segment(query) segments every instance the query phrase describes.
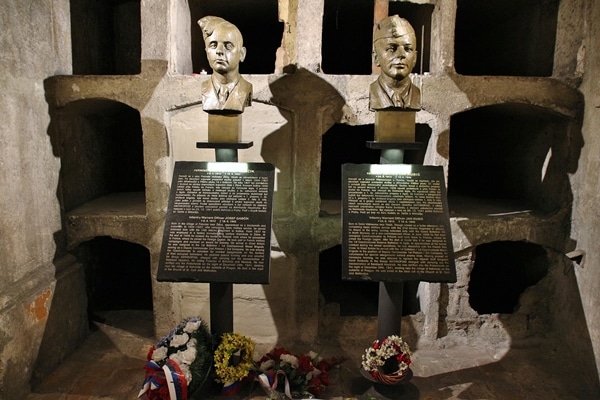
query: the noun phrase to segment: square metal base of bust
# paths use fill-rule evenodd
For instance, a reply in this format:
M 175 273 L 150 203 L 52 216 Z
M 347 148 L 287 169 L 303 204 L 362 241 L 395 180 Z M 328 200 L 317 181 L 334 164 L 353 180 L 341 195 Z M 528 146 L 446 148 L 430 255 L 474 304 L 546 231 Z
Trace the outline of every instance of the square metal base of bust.
M 216 142 L 235 143 L 241 141 L 242 125 L 242 114 L 208 114 L 208 142 Z
M 374 140 L 378 142 L 415 142 L 415 129 L 416 111 L 394 110 L 380 110 L 375 112 L 375 129 Z

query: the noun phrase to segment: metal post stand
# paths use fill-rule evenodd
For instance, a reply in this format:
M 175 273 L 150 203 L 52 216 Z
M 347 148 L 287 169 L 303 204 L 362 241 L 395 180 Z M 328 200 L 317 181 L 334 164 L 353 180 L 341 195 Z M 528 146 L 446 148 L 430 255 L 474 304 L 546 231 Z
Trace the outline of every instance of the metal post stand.
M 227 332 L 233 332 L 233 283 L 210 282 L 209 284 L 210 294 L 210 319 L 211 333 L 218 337 Z M 196 148 L 215 148 L 216 162 L 238 162 L 238 149 L 243 149 L 250 148 L 254 142 L 239 142 L 235 143 L 221 142 L 196 142 Z
M 404 282 L 400 281 L 395 282 L 383 281 L 379 281 L 377 338 L 381 340 L 391 335 L 401 335 L 401 325 L 404 289 Z M 387 386 L 382 384 L 376 383 L 360 398 L 364 399 L 394 400 L 418 398 L 418 389 L 413 385 L 407 382 L 409 381 L 411 374 L 404 384 Z M 422 148 L 423 143 L 413 142 L 385 142 L 369 141 L 366 146 L 371 149 L 376 149 L 380 150 L 380 164 L 402 164 L 404 161 L 404 155 L 406 150 L 417 150 Z
M 378 329 L 377 338 L 381 340 L 391 335 L 401 335 L 401 323 L 404 288 L 404 282 L 387 282 L 381 281 L 379 285 L 378 310 Z M 402 164 L 404 160 L 404 154 L 405 150 L 416 150 L 421 148 L 423 144 L 416 142 L 403 143 L 387 142 L 378 142 L 368 141 L 367 147 L 373 149 L 378 149 L 381 151 L 380 160 L 380 164 Z

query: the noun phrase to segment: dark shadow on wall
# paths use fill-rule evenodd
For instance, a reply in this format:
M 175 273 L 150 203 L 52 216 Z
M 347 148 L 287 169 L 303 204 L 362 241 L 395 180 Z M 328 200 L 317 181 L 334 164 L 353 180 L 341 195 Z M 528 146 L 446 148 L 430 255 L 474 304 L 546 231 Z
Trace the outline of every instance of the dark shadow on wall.
M 548 275 L 521 295 L 515 313 L 499 313 L 495 323 L 504 329 L 510 341 L 505 355 L 500 351 L 497 362 L 492 362 L 493 344 L 486 349 L 483 341 L 473 347 L 472 353 L 453 353 L 451 347 L 449 354 L 457 354 L 456 360 L 440 358 L 440 365 L 445 364 L 446 372 L 412 378 L 412 383 L 417 386 L 424 397 L 435 395 L 439 399 L 464 398 L 513 399 L 520 398 L 534 399 L 551 398 L 595 399 L 600 397 L 600 384 L 591 340 L 587 328 L 575 275 L 572 268 L 576 265 L 558 253 L 548 251 L 552 262 Z M 485 364 L 460 368 L 461 363 L 472 365 L 478 356 L 487 360 Z M 560 305 L 553 301 L 552 297 L 562 299 Z M 443 355 L 445 350 L 440 349 L 438 354 Z M 536 307 L 539 315 L 534 315 Z
M 69 238 L 67 212 L 81 204 L 100 196 L 117 191 L 135 191 L 144 190 L 144 176 L 142 132 L 138 110 L 133 106 L 114 99 L 87 98 L 83 93 L 79 99 L 72 99 L 72 85 L 81 77 L 53 76 L 43 81 L 50 120 L 47 131 L 52 148 L 53 155 L 61 160 L 61 170 L 58 174 L 56 196 L 61 215 L 61 229 L 54 234 L 55 249 L 54 260 L 54 284 L 51 303 L 45 306 L 48 313 L 31 380 L 32 387 L 39 383 L 81 345 L 90 335 L 89 305 L 93 304 L 89 297 L 89 287 L 85 284 L 89 277 L 89 266 L 74 257 L 69 246 L 82 240 L 73 232 Z M 147 104 L 166 71 L 166 62 L 159 60 L 146 60 L 147 69 L 144 80 L 137 77 L 110 77 L 112 84 L 123 89 L 114 96 L 119 98 L 123 93 L 141 109 Z M 140 301 L 145 302 L 143 306 L 152 310 L 150 262 L 145 248 L 146 256 L 135 255 L 133 261 L 139 267 L 141 261 L 145 274 L 141 276 L 143 296 L 135 300 L 137 309 Z M 102 288 L 102 297 L 115 299 L 123 293 L 125 281 L 132 285 L 130 271 L 114 271 L 115 265 L 111 265 L 115 274 L 107 287 Z M 104 176 L 94 176 L 98 169 L 107 172 Z M 135 2 L 123 1 L 124 6 L 128 7 Z M 99 142 L 103 144 L 101 150 L 94 144 Z M 130 136 L 119 140 L 118 134 Z M 126 243 L 132 247 L 142 246 Z M 122 304 L 123 309 L 131 304 Z
M 275 318 L 275 324 L 278 332 L 289 332 L 290 328 L 286 321 L 293 320 L 297 327 L 306 326 L 308 331 L 316 332 L 318 321 L 317 313 L 319 296 L 318 283 L 318 253 L 325 238 L 315 233 L 313 226 L 319 215 L 319 182 L 321 151 L 321 136 L 334 123 L 341 120 L 345 103 L 343 96 L 333 87 L 319 76 L 304 69 L 299 69 L 282 76 L 270 83 L 271 98 L 269 102 L 275 106 L 286 111 L 282 115 L 289 120 L 282 127 L 265 138 L 263 142 L 262 157 L 267 162 L 273 163 L 277 169 L 281 170 L 281 175 L 290 177 L 288 194 L 282 202 L 276 204 L 281 219 L 274 218 L 273 231 L 280 249 L 292 260 L 297 260 L 297 270 L 291 271 L 286 275 L 297 278 L 293 285 L 294 290 L 299 290 L 295 304 L 289 308 L 296 311 L 294 316 L 281 319 Z M 282 308 L 277 303 L 277 290 L 272 284 L 264 288 L 267 299 L 274 309 Z M 290 160 L 281 160 L 282 154 L 289 154 Z M 282 143 L 291 146 L 289 150 L 281 147 Z
M 147 249 L 140 245 L 119 240 L 104 236 L 82 243 L 76 248 L 72 252 L 84 267 L 88 305 L 88 312 L 91 320 L 96 320 L 98 312 L 117 310 L 152 310 L 152 293 L 151 276 L 149 272 L 150 255 Z
M 581 130 L 582 115 L 570 117 L 538 105 L 515 103 L 502 103 L 469 110 L 452 116 L 450 133 L 448 192 L 451 216 L 456 217 L 461 233 L 472 246 L 481 246 L 499 241 L 524 241 L 559 253 L 561 257 L 550 259 L 549 271 L 561 270 L 564 255 L 575 248 L 576 243 L 570 239 L 573 192 L 569 178 L 576 170 L 584 142 Z M 569 366 L 573 371 L 577 370 L 581 377 L 571 376 L 571 380 L 584 381 L 588 396 L 598 388 L 597 375 L 594 363 L 588 360 L 592 347 L 573 274 L 560 277 L 555 274 L 552 279 L 559 290 L 551 295 L 541 295 L 535 300 L 548 307 L 549 317 L 554 319 L 551 331 L 538 333 L 534 339 L 541 340 L 550 334 L 558 352 L 567 347 L 569 353 L 581 355 L 587 367 Z M 512 273 L 505 269 L 505 284 L 517 283 L 523 268 L 535 268 L 535 259 L 522 259 L 525 253 L 511 250 L 504 259 L 520 267 Z M 487 279 L 492 289 L 469 287 L 474 307 L 481 313 L 490 313 L 485 304 L 477 304 L 477 298 L 493 298 L 493 287 L 497 285 L 500 294 L 500 280 L 488 275 Z M 501 317 L 513 337 L 519 338 L 523 331 L 514 321 L 514 316 L 504 317 Z M 512 350 L 500 363 L 520 357 Z M 578 335 L 572 336 L 572 331 L 564 326 L 579 326 Z M 468 285 L 476 284 L 478 277 L 474 270 Z M 562 312 L 563 307 L 573 307 L 573 312 L 569 314 Z M 534 323 L 531 314 L 526 314 L 527 323 Z M 572 286 L 570 291 L 560 289 L 568 284 Z M 508 312 L 505 308 L 494 312 Z M 489 261 L 494 264 L 493 256 Z
M 577 268 L 576 264 L 556 251 L 548 250 L 548 275 L 522 293 L 514 312 L 481 314 L 469 324 L 459 317 L 449 320 L 453 327 L 454 335 L 446 337 L 443 332 L 438 341 L 417 343 L 409 340 L 414 353 L 415 371 L 421 371 L 406 384 L 395 390 L 385 387 L 385 397 L 389 399 L 547 399 L 596 399 L 600 394 L 600 384 L 591 341 L 587 328 L 576 279 L 573 268 Z M 366 381 L 354 372 L 355 377 L 351 381 L 353 394 L 364 393 L 361 399 L 382 398 Z M 539 265 L 533 268 L 534 272 L 540 270 L 540 246 L 530 245 L 529 254 Z M 480 336 L 466 344 L 460 334 L 461 324 L 465 334 Z M 552 298 L 563 299 L 558 305 Z
M 345 323 L 340 315 L 328 315 L 324 310 L 322 291 L 329 291 L 332 287 L 320 287 L 328 283 L 319 268 L 328 268 L 326 275 L 330 277 L 342 271 L 336 271 L 332 263 L 319 261 L 318 255 L 328 251 L 332 242 L 339 248 L 341 231 L 329 237 L 329 229 L 335 231 L 334 224 L 328 225 L 330 219 L 321 217 L 319 213 L 320 182 L 323 176 L 335 175 L 338 171 L 323 171 L 323 168 L 338 169 L 341 164 L 322 159 L 327 156 L 338 159 L 347 152 L 346 145 L 351 146 L 352 138 L 343 136 L 354 134 L 355 129 L 341 130 L 335 151 L 339 154 L 326 153 L 323 148 L 323 135 L 342 120 L 345 104 L 343 96 L 328 83 L 315 74 L 301 68 L 276 80 L 270 84 L 272 96 L 271 103 L 286 111 L 282 115 L 288 120 L 285 125 L 265 138 L 262 147 L 262 158 L 293 178 L 292 194 L 287 203 L 278 204 L 287 211 L 281 221 L 274 220 L 273 230 L 281 250 L 298 265 L 297 270 L 288 272 L 272 271 L 272 277 L 287 276 L 294 280 L 294 290 L 298 290 L 298 298 L 293 308 L 297 314 L 292 318 L 286 315 L 273 315 L 278 332 L 285 332 L 291 328 L 284 325 L 286 321 L 293 320 L 299 330 L 314 330 L 320 336 L 316 339 L 334 347 L 344 347 L 346 343 L 339 343 L 340 330 Z M 418 282 L 409 282 L 406 288 L 406 314 L 419 312 L 417 293 Z M 281 308 L 278 290 L 270 285 L 264 287 L 266 296 L 274 311 Z M 417 342 L 415 329 L 410 324 L 404 325 L 405 335 L 411 338 L 413 345 Z M 377 305 L 370 302 L 361 317 L 370 318 L 376 313 Z M 430 138 L 431 130 L 419 130 L 419 139 L 426 143 Z M 422 163 L 423 153 L 414 154 L 414 163 Z M 294 155 L 292 162 L 281 159 L 283 153 Z M 323 224 L 323 231 L 315 230 L 315 224 Z M 285 268 L 284 264 L 274 263 L 272 268 Z M 285 144 L 293 147 L 289 152 L 281 146 Z M 338 294 L 344 292 L 351 295 L 356 291 L 341 290 Z M 357 317 L 356 309 L 346 315 Z M 332 258 L 341 263 L 341 254 Z M 367 148 L 363 140 L 362 148 L 367 152 L 372 151 Z M 345 303 L 341 307 L 347 312 L 349 306 Z M 349 297 L 343 297 L 338 302 L 345 302 Z M 376 153 L 373 162 L 379 160 Z M 375 294 L 379 290 L 376 283 Z M 369 336 L 367 332 L 360 335 Z M 377 325 L 373 319 L 373 327 Z M 279 338 L 283 341 L 289 338 Z
M 343 96 L 325 80 L 305 69 L 298 69 L 292 73 L 286 74 L 270 83 L 271 96 L 270 103 L 283 110 L 282 114 L 288 121 L 281 128 L 267 136 L 263 141 L 262 156 L 266 162 L 271 162 L 281 171 L 281 175 L 290 177 L 290 181 L 286 183 L 292 192 L 288 204 L 282 204 L 287 213 L 295 213 L 297 206 L 302 207 L 308 206 L 319 197 L 319 187 L 321 159 L 321 137 L 332 125 L 341 120 L 345 103 Z M 315 215 L 308 215 L 306 222 L 311 223 Z M 345 152 L 342 142 L 339 152 Z M 303 215 L 307 210 L 297 210 Z M 286 161 L 281 157 L 290 157 Z M 315 210 L 309 210 L 309 214 Z
M 33 368 L 30 385 L 34 388 L 71 354 L 90 334 L 87 315 L 87 301 L 84 282 L 84 269 L 71 254 L 54 259 L 55 275 L 55 284 L 53 290 L 51 302 L 46 306 L 47 312 L 44 331 Z M 55 240 L 60 240 L 60 233 L 55 233 Z
M 342 247 L 338 245 L 321 252 L 319 258 L 319 283 L 320 295 L 325 305 L 332 304 L 339 308 L 339 317 L 361 316 L 374 317 L 378 315 L 379 282 L 366 282 L 342 280 Z M 418 313 L 420 309 L 418 298 L 419 281 L 404 281 L 403 286 L 402 315 L 405 316 Z
M 535 285 L 548 274 L 548 260 L 545 250 L 540 246 L 524 242 L 499 241 L 478 245 L 475 251 L 475 261 L 470 275 L 468 292 L 470 305 L 478 314 L 507 313 L 513 313 L 521 295 L 527 288 Z
M 142 246 L 104 237 L 82 244 L 72 251 L 77 257 L 70 254 L 55 259 L 55 283 L 44 331 L 31 378 L 31 386 L 35 387 L 84 342 L 95 329 L 98 323 L 111 324 L 116 323 L 115 328 L 129 329 L 136 324 L 129 321 L 106 321 L 103 315 L 107 312 L 140 310 L 152 315 L 152 295 L 149 269 L 150 261 L 149 252 Z M 61 235 L 57 233 L 54 237 L 59 240 Z
M 551 213 L 571 204 L 572 196 L 568 175 L 573 164 L 579 157 L 581 133 L 577 133 L 576 121 L 572 121 L 561 115 L 541 107 L 516 103 L 506 103 L 472 109 L 453 115 L 451 119 L 448 183 L 448 196 L 466 196 L 486 202 L 492 199 L 520 203 L 524 208 L 543 213 Z

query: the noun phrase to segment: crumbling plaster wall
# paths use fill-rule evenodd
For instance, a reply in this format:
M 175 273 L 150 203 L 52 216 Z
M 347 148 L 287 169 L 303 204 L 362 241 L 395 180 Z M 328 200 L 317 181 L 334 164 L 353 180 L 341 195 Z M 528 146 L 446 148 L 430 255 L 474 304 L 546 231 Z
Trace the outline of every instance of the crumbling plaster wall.
M 69 0 L 48 0 L 32 1 L 8 0 L 0 8 L 0 52 L 1 85 L 0 112 L 3 116 L 0 137 L 0 298 L 0 399 L 21 399 L 29 392 L 30 384 L 52 369 L 87 336 L 86 298 L 81 266 L 72 257 L 66 256 L 62 229 L 58 187 L 60 159 L 55 155 L 48 131 L 50 122 L 43 81 L 50 76 L 71 73 Z
M 3 189 L 1 197 L 0 311 L 0 396 L 10 398 L 23 398 L 35 368 L 41 375 L 83 338 L 87 321 L 80 266 L 64 254 L 65 249 L 96 236 L 107 235 L 144 245 L 151 253 L 153 278 L 156 272 L 173 163 L 180 158 L 206 157 L 189 149 L 190 144 L 203 138 L 202 113 L 198 111 L 199 88 L 204 76 L 181 75 L 189 73 L 186 21 L 186 1 L 145 0 L 141 2 L 142 46 L 142 74 L 131 76 L 70 76 L 69 1 L 11 1 L 0 12 L 4 28 L 2 39 L 3 93 L 0 108 L 9 117 L 3 126 L 0 171 Z M 255 88 L 255 104 L 243 115 L 244 130 L 255 142 L 255 148 L 241 152 L 241 160 L 273 162 L 278 169 L 272 256 L 272 285 L 235 285 L 235 329 L 256 339 L 263 351 L 277 342 L 315 341 L 327 335 L 338 335 L 341 341 L 354 338 L 363 343 L 374 337 L 374 318 L 345 319 L 318 305 L 318 252 L 340 243 L 340 220 L 335 217 L 320 217 L 318 187 L 321 137 L 333 123 L 371 124 L 373 117 L 367 108 L 366 88 L 373 78 L 369 76 L 332 76 L 320 72 L 322 0 L 280 0 L 280 15 L 286 27 L 274 74 L 247 76 Z M 454 323 L 464 317 L 468 326 L 457 326 L 460 335 L 479 325 L 487 334 L 498 333 L 498 322 L 492 315 L 481 321 L 463 305 L 473 246 L 495 240 L 528 240 L 560 251 L 569 249 L 564 239 L 571 239 L 588 252 L 584 268 L 575 266 L 590 336 L 600 366 L 599 260 L 592 250 L 598 241 L 597 213 L 598 141 L 594 132 L 600 124 L 597 74 L 600 66 L 596 52 L 584 52 L 580 45 L 584 37 L 587 49 L 597 49 L 599 5 L 591 0 L 562 0 L 560 13 L 554 79 L 458 76 L 453 70 L 453 25 L 457 0 L 431 0 L 434 5 L 431 74 L 422 78 L 424 107 L 416 121 L 430 126 L 433 132 L 425 163 L 448 167 L 450 115 L 469 108 L 504 102 L 524 102 L 548 108 L 572 119 L 580 116 L 578 92 L 575 87 L 584 71 L 581 89 L 586 98 L 583 128 L 585 145 L 572 179 L 575 209 L 571 234 L 563 232 L 569 224 L 569 210 L 547 219 L 519 218 L 496 220 L 452 219 L 460 279 L 456 286 L 424 285 L 421 290 L 422 313 L 403 320 L 403 329 L 412 339 L 422 336 L 433 340 L 446 333 L 440 326 L 440 316 Z M 144 142 L 144 165 L 146 173 L 146 215 L 118 216 L 71 216 L 66 226 L 61 225 L 58 179 L 59 162 L 47 132 L 54 129 L 48 115 L 76 100 L 101 98 L 121 102 L 140 111 Z M 208 318 L 208 293 L 206 285 L 153 283 L 156 335 L 163 335 L 180 319 L 193 313 Z M 446 311 L 437 307 L 440 299 L 448 302 Z M 47 80 L 44 100 L 44 79 L 56 75 L 67 75 Z M 514 318 L 518 330 L 522 314 Z M 35 365 L 44 357 L 49 365 Z M 60 333 L 55 326 L 71 327 Z
M 255 148 L 241 152 L 240 161 L 272 161 L 278 170 L 275 206 L 272 284 L 264 287 L 236 286 L 236 315 L 250 315 L 263 322 L 261 326 L 241 317 L 236 319 L 236 329 L 261 337 L 261 346 L 268 347 L 279 341 L 298 339 L 310 342 L 327 333 L 325 318 L 333 318 L 333 325 L 351 327 L 347 330 L 337 329 L 341 341 L 357 332 L 355 322 L 344 322 L 332 316 L 320 316 L 318 300 L 318 252 L 340 243 L 340 216 L 320 216 L 319 184 L 321 136 L 335 123 L 354 125 L 373 124 L 373 114 L 368 109 L 366 89 L 373 78 L 369 76 L 327 75 L 320 70 L 323 1 L 298 0 L 280 3 L 280 15 L 285 27 L 274 75 L 246 75 L 254 86 L 254 105 L 243 114 L 243 139 L 255 141 Z M 180 21 L 186 21 L 186 9 L 183 2 L 142 2 L 142 73 L 136 76 L 94 77 L 58 77 L 47 86 L 49 95 L 57 109 L 79 99 L 105 98 L 124 103 L 138 110 L 142 120 L 146 177 L 146 215 L 115 221 L 109 218 L 72 217 L 68 226 L 71 246 L 108 231 L 111 235 L 145 245 L 151 251 L 153 276 L 156 270 L 172 170 L 175 160 L 210 160 L 211 154 L 193 149 L 194 142 L 206 139 L 206 117 L 199 105 L 199 85 L 208 76 L 180 74 L 190 69 L 183 56 L 188 30 Z M 433 132 L 424 163 L 448 167 L 450 124 L 451 115 L 474 108 L 503 103 L 526 103 L 550 110 L 575 121 L 580 115 L 580 95 L 570 84 L 576 80 L 575 62 L 581 39 L 581 30 L 572 31 L 568 15 L 581 15 L 581 3 L 571 0 L 563 1 L 558 32 L 556 78 L 465 76 L 457 75 L 453 68 L 454 46 L 453 23 L 456 13 L 456 0 L 433 1 L 432 74 L 414 77 L 422 85 L 423 109 L 417 116 L 417 122 L 429 125 Z M 454 247 L 457 252 L 469 253 L 479 244 L 497 240 L 527 240 L 549 248 L 565 249 L 565 222 L 569 217 L 569 209 L 554 215 L 496 218 L 456 218 L 452 220 Z M 154 282 L 154 308 L 157 334 L 163 334 L 181 318 L 191 313 L 207 318 L 207 285 L 158 283 Z M 434 340 L 440 335 L 438 303 L 441 289 L 440 284 L 423 284 L 420 292 L 423 314 L 414 317 L 415 336 Z M 458 264 L 465 281 L 452 288 L 448 301 L 463 301 L 460 293 L 468 283 L 468 264 Z M 447 304 L 448 310 L 458 310 L 457 317 L 462 315 L 461 303 Z M 372 325 L 372 319 L 365 319 L 361 326 Z M 478 318 L 467 321 L 477 326 Z
M 585 15 L 580 24 L 586 26 L 585 46 L 580 52 L 580 62 L 584 66 L 581 90 L 585 97 L 584 115 L 582 132 L 584 143 L 578 165 L 572 176 L 572 185 L 574 189 L 574 208 L 571 237 L 576 243 L 577 248 L 586 251 L 586 256 L 580 266 L 575 269 L 589 333 L 593 344 L 596 364 L 600 368 L 600 246 L 600 190 L 600 136 L 597 131 L 600 124 L 600 81 L 598 77 L 600 73 L 600 53 L 596 50 L 600 49 L 600 4 L 596 1 L 589 1 L 585 10 Z

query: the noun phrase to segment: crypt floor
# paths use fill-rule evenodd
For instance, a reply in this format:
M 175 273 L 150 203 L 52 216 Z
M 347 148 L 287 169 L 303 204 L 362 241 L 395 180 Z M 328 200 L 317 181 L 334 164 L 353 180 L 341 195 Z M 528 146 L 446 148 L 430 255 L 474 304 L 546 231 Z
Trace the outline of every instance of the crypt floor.
M 576 400 L 599 399 L 600 393 L 597 382 L 585 382 L 577 368 L 578 360 L 568 360 L 556 344 L 541 342 L 514 344 L 507 350 L 494 349 L 484 344 L 477 346 L 454 346 L 450 348 L 416 349 L 413 355 L 413 378 L 396 393 L 381 395 L 358 371 L 362 349 L 342 363 L 331 375 L 332 386 L 328 387 L 324 397 L 330 399 L 348 400 L 405 399 L 441 400 L 446 399 L 521 399 L 532 400 L 545 399 Z M 34 388 L 26 400 L 136 400 L 144 375 L 142 368 L 148 349 L 155 341 L 152 334 L 152 316 L 150 312 L 131 311 L 106 313 L 104 323 L 96 323 L 97 328 L 76 352 L 72 355 L 38 386 Z M 266 397 L 259 387 L 252 391 L 229 397 L 233 400 L 262 400 Z M 333 350 L 328 356 L 341 356 Z

